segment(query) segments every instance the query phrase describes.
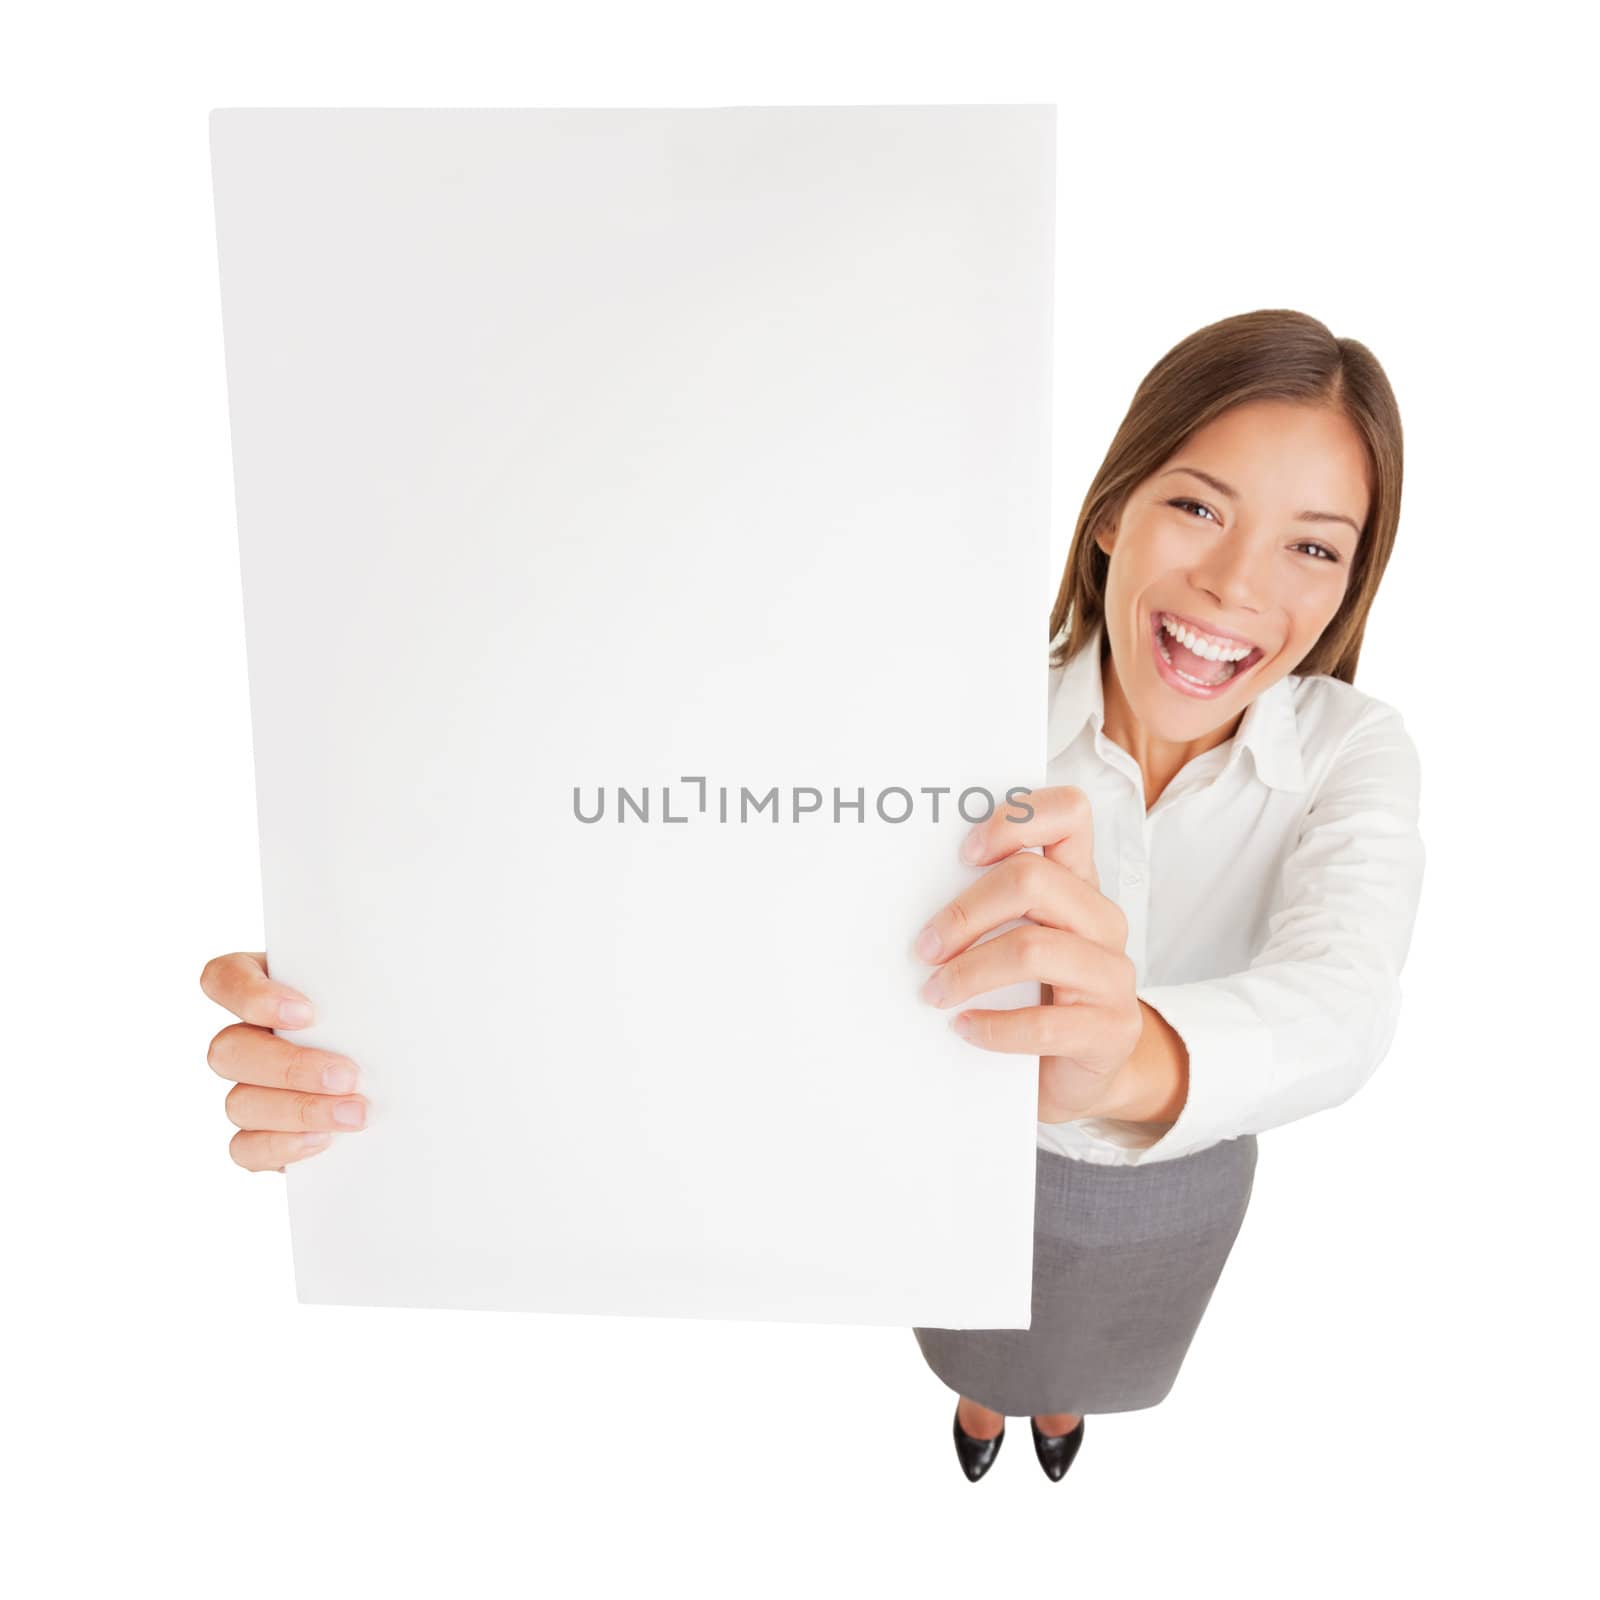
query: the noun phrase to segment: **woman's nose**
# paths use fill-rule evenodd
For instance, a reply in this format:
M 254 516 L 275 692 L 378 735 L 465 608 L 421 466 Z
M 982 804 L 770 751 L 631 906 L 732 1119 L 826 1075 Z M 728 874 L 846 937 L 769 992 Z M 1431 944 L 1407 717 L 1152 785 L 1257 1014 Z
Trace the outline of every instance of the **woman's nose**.
M 1215 550 L 1207 561 L 1193 572 L 1192 579 L 1202 590 L 1211 595 L 1217 607 L 1231 615 L 1263 611 L 1270 590 L 1272 550 L 1267 546 L 1245 538 L 1238 538 Z

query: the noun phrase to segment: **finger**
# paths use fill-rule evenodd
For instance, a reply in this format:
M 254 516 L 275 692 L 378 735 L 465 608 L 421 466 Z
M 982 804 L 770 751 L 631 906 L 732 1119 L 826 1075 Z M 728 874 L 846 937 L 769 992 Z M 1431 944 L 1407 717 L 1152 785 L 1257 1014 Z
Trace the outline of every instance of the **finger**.
M 1093 854 L 1093 814 L 1087 795 L 1078 786 L 1053 786 L 1030 792 L 997 808 L 986 821 L 975 824 L 964 841 L 960 858 L 970 865 L 988 865 L 1019 850 L 1039 846 L 1047 859 L 1061 863 L 1098 890 L 1099 882 Z
M 1029 850 L 1008 857 L 991 867 L 931 918 L 917 937 L 916 954 L 931 963 L 950 960 L 988 932 L 1014 920 L 1027 919 L 1044 926 L 1069 930 L 1119 951 L 1126 947 L 1128 929 L 1125 913 L 1094 886 L 1061 863 Z
M 315 1012 L 306 996 L 296 990 L 272 980 L 268 974 L 265 952 L 234 952 L 213 958 L 207 962 L 200 975 L 200 986 L 206 995 L 244 1021 L 268 1028 L 302 1028 L 312 1024 Z
M 366 1126 L 367 1101 L 361 1096 L 341 1097 L 303 1093 L 237 1083 L 224 1099 L 225 1111 L 230 1121 L 239 1129 L 290 1132 L 315 1131 L 354 1131 Z
M 355 1091 L 359 1081 L 358 1065 L 347 1056 L 282 1039 L 269 1030 L 244 1023 L 233 1023 L 218 1032 L 208 1046 L 207 1063 L 216 1074 L 231 1081 L 316 1093 L 344 1094 Z
M 952 1027 L 967 1041 L 994 1052 L 1074 1059 L 1114 1060 L 1123 1035 L 1114 1012 L 1102 1006 L 1065 1006 L 1056 1005 L 1007 1009 L 963 1011 L 950 1020 Z M 1099 1069 L 1083 1068 L 1092 1078 Z M 1108 1071 L 1097 1074 L 1109 1078 Z
M 241 1131 L 233 1136 L 228 1148 L 230 1156 L 237 1165 L 252 1171 L 283 1171 L 286 1164 L 293 1163 L 328 1147 L 333 1137 L 330 1133 L 300 1133 Z
M 1073 931 L 1026 924 L 975 945 L 931 974 L 920 993 L 927 1002 L 943 1009 L 1015 983 L 1032 980 L 1050 984 L 1057 1008 L 1108 1003 L 1128 986 L 1129 957 Z

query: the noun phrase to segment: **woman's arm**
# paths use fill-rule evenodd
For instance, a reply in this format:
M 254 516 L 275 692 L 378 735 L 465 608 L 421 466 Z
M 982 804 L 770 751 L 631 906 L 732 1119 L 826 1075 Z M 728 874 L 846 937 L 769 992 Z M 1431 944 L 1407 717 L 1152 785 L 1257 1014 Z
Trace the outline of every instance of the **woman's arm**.
M 1132 1058 L 1094 1118 L 1077 1119 L 1093 1131 L 1100 1118 L 1156 1124 L 1136 1160 L 1181 1154 L 1217 1140 L 1277 1127 L 1342 1103 L 1366 1082 L 1388 1051 L 1400 1014 L 1400 977 L 1415 923 L 1426 854 L 1419 831 L 1420 765 L 1415 746 L 1395 708 L 1377 702 L 1342 747 L 1310 808 L 1277 885 L 1266 944 L 1243 972 L 1219 978 L 1140 988 L 1139 999 L 1146 1026 Z

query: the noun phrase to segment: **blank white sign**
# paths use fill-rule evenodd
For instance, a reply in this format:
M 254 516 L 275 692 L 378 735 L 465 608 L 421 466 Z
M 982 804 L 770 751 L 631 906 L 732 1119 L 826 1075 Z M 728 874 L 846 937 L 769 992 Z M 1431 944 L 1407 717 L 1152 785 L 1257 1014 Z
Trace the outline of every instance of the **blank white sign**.
M 1044 780 L 1054 119 L 1052 106 L 659 110 L 215 110 L 211 138 L 270 970 L 316 1002 L 318 1025 L 291 1036 L 356 1058 L 371 1122 L 287 1173 L 298 1295 L 305 1302 L 953 1327 L 1026 1327 L 1030 1312 L 1037 1060 L 968 1045 L 916 993 L 927 971 L 910 948 L 923 921 L 976 875 L 956 855 L 969 818 Z M 993 1002 L 1037 1004 L 1031 982 Z

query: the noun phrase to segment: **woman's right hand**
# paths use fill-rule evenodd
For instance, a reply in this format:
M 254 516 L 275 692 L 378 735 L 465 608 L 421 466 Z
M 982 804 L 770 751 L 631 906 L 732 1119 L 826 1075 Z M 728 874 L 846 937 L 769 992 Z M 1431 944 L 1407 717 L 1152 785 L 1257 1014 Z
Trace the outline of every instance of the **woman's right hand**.
M 237 952 L 214 957 L 203 968 L 199 982 L 204 993 L 241 1020 L 225 1027 L 212 1038 L 206 1059 L 214 1072 L 233 1083 L 224 1101 L 226 1116 L 239 1129 L 228 1146 L 231 1159 L 249 1171 L 276 1170 L 328 1146 L 334 1134 L 364 1127 L 368 1102 L 352 1092 L 358 1080 L 356 1064 L 348 1057 L 276 1037 L 273 1028 L 304 1028 L 314 1021 L 312 1007 L 304 995 L 268 977 L 265 952 Z

